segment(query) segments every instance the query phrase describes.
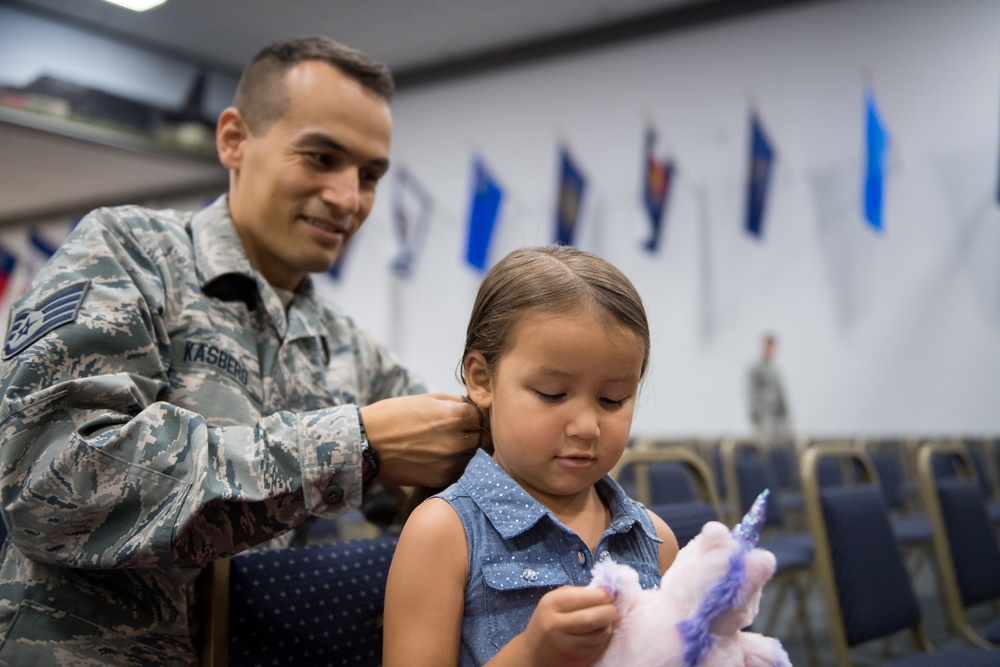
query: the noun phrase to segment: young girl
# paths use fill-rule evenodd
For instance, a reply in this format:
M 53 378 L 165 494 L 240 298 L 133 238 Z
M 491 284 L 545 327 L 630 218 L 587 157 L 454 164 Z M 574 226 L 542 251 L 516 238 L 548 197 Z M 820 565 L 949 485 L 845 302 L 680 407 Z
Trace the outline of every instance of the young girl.
M 633 500 L 607 475 L 626 447 L 639 386 L 649 360 L 650 335 L 640 296 L 625 276 L 605 260 L 572 247 L 554 246 L 515 250 L 491 270 L 480 287 L 469 324 L 461 374 L 471 400 L 489 414 L 494 455 L 479 450 L 458 482 L 417 507 L 404 526 L 389 574 L 385 603 L 384 667 L 531 666 L 591 665 L 607 646 L 617 614 L 607 590 L 586 588 L 594 562 L 610 557 L 635 569 L 644 588 L 654 587 L 679 550 L 667 524 Z

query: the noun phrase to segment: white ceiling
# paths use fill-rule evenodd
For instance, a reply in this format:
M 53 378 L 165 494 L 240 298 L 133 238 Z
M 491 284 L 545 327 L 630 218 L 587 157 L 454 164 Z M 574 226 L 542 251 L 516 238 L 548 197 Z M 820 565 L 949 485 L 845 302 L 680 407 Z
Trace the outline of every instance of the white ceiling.
M 586 29 L 591 29 L 694 5 L 733 4 L 722 0 L 344 0 L 173 0 L 141 14 L 99 0 L 8 0 L 11 5 L 45 11 L 50 16 L 71 19 L 76 25 L 98 27 L 238 72 L 260 47 L 278 37 L 322 33 L 362 50 L 398 70 L 425 66 Z M 742 0 L 744 5 L 756 4 L 751 0 Z
M 157 50 L 237 76 L 244 65 L 261 46 L 279 37 L 325 33 L 389 64 L 401 86 L 510 63 L 554 53 L 561 53 L 804 0 L 170 0 L 149 12 L 137 13 L 97 0 L 0 0 L 3 4 Z M 217 163 L 180 159 L 64 132 L 59 127 L 33 128 L 0 116 L 0 225 L 43 216 L 60 216 L 99 205 L 134 201 L 204 188 L 222 190 L 227 176 Z

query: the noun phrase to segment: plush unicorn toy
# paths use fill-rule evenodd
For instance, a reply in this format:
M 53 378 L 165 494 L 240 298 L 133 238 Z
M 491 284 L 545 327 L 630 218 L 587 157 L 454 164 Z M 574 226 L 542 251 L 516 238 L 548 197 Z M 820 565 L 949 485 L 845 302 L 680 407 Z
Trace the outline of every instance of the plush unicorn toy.
M 763 524 L 767 493 L 765 489 L 741 523 L 731 531 L 719 522 L 709 522 L 678 554 L 673 564 L 663 576 L 659 589 L 641 590 L 635 570 L 607 559 L 594 567 L 592 586 L 604 587 L 614 595 L 620 621 L 608 649 L 595 667 L 792 667 L 787 655 L 778 640 L 742 630 L 756 617 L 763 586 L 772 576 L 776 563 L 774 555 L 758 547 L 760 528 Z

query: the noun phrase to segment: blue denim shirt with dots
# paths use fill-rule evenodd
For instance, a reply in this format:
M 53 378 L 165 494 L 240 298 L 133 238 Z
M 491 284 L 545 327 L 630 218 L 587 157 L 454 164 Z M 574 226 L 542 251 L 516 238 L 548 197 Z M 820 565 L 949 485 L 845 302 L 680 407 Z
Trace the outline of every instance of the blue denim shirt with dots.
M 565 526 L 546 508 L 524 491 L 488 454 L 480 450 L 471 461 L 462 477 L 439 495 L 456 510 L 465 528 L 470 552 L 469 572 L 466 588 L 459 666 L 477 667 L 487 662 L 515 636 L 524 630 L 540 598 L 549 591 L 564 585 L 585 585 L 590 582 L 595 556 L 577 534 Z M 598 481 L 596 488 L 612 513 L 611 522 L 598 543 L 596 559 L 612 558 L 637 570 L 642 588 L 649 589 L 659 586 L 658 548 L 661 542 L 644 506 L 626 496 L 621 487 L 608 476 Z

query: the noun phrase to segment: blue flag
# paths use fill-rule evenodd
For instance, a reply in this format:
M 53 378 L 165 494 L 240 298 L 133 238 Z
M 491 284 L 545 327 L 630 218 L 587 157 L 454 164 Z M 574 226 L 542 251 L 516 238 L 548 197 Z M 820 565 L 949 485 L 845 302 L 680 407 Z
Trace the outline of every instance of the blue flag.
M 888 151 L 889 137 L 879 116 L 871 89 L 865 91 L 866 113 L 866 139 L 867 159 L 864 196 L 864 209 L 865 217 L 871 226 L 877 231 L 883 231 L 883 200 L 885 163 Z
M 29 231 L 29 243 L 31 247 L 43 256 L 46 261 L 54 255 L 58 251 L 58 246 L 50 242 L 41 232 L 38 228 L 32 227 Z
M 556 243 L 572 246 L 581 208 L 582 200 L 586 185 L 586 180 L 583 174 L 573 161 L 566 147 L 560 149 L 560 160 L 561 166 L 556 215 Z
M 486 270 L 490 244 L 503 196 L 502 190 L 489 173 L 481 158 L 475 158 L 473 166 L 473 193 L 468 222 L 467 261 L 474 267 L 482 271 Z
M 651 236 L 644 246 L 650 253 L 657 251 L 662 232 L 663 222 L 663 217 L 670 191 L 674 169 L 674 161 L 660 160 L 654 156 L 654 148 L 656 141 L 656 131 L 652 128 L 648 128 L 646 134 L 644 181 L 643 197 L 645 206 L 651 225 Z
M 751 112 L 750 123 L 751 139 L 748 184 L 748 193 L 746 227 L 747 232 L 758 239 L 763 236 L 763 219 L 770 179 L 774 158 L 774 152 L 755 112 Z
M 399 278 L 407 278 L 411 276 L 415 262 L 428 232 L 433 208 L 433 200 L 429 193 L 405 168 L 401 167 L 396 170 L 396 178 L 393 201 L 393 223 L 400 249 L 392 262 L 392 269 Z

